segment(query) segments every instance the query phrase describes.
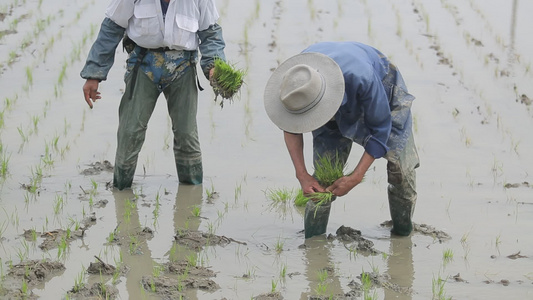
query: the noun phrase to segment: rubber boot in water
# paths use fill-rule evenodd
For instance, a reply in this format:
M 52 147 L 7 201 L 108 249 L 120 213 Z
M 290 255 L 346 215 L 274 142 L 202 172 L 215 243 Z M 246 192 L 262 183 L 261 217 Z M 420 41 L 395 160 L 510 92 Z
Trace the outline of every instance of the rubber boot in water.
M 327 226 L 329 218 L 331 207 L 331 202 L 326 203 L 322 205 L 317 206 L 314 200 L 309 200 L 306 205 L 305 209 L 304 220 L 304 225 L 305 239 L 326 233 Z

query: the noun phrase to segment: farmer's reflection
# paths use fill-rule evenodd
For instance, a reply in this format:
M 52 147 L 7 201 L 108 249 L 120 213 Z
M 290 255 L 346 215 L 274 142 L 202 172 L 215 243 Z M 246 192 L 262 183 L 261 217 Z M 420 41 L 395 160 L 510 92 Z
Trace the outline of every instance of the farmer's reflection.
M 322 295 L 338 294 L 342 292 L 338 276 L 335 272 L 335 266 L 331 258 L 332 256 L 330 250 L 331 244 L 322 238 L 311 238 L 305 240 L 305 252 L 306 264 L 305 275 L 309 285 L 309 290 L 301 294 L 300 299 L 305 300 L 310 299 L 311 296 Z
M 315 238 L 305 240 L 305 256 L 307 265 L 305 274 L 306 278 L 309 283 L 309 290 L 301 294 L 300 300 L 308 300 L 311 296 L 322 295 L 339 295 L 346 294 L 351 288 L 341 286 L 338 276 L 335 272 L 335 266 L 331 259 L 330 243 L 323 239 Z M 382 287 L 385 295 L 384 299 L 412 300 L 412 288 L 414 273 L 411 237 L 401 237 L 391 236 L 390 241 L 389 255 L 387 258 L 387 270 L 388 276 L 383 277 L 398 288 L 391 289 Z M 360 274 L 351 274 L 358 277 Z
M 115 201 L 117 224 L 115 232 L 115 237 L 119 242 L 123 263 L 126 266 L 130 268 L 125 279 L 126 283 L 126 287 L 129 299 L 140 298 L 142 294 L 141 289 L 141 284 L 142 276 L 151 274 L 154 264 L 151 253 L 146 242 L 146 237 L 150 237 L 148 232 L 143 232 L 143 228 L 140 223 L 137 205 L 139 205 L 138 200 L 131 189 L 127 189 L 122 191 L 114 190 L 113 194 Z
M 148 293 L 142 290 L 141 284 L 143 276 L 151 276 L 153 268 L 156 264 L 152 258 L 151 252 L 147 243 L 147 239 L 151 239 L 152 231 L 141 225 L 137 208 L 138 202 L 135 198 L 136 197 L 131 189 L 120 191 L 114 189 L 113 194 L 115 199 L 117 223 L 116 237 L 120 242 L 120 248 L 124 264 L 130 268 L 126 281 L 126 287 L 129 299 L 142 299 L 141 295 Z M 176 194 L 176 200 L 173 208 L 174 212 L 174 234 L 180 229 L 198 230 L 200 223 L 199 218 L 193 218 L 191 212 L 194 207 L 200 207 L 202 200 L 202 185 L 180 185 Z M 171 259 L 182 259 L 188 254 L 183 251 L 173 251 L 173 249 L 169 249 L 169 253 L 180 257 L 174 257 Z M 195 293 L 187 293 L 187 299 L 197 299 Z M 166 223 L 164 219 L 158 222 Z M 173 235 L 167 238 L 173 240 Z
M 398 237 L 391 235 L 391 240 L 390 244 L 389 255 L 387 259 L 388 273 L 391 282 L 399 286 L 399 291 L 394 291 L 390 289 L 384 289 L 385 299 L 391 299 L 408 300 L 412 299 L 412 288 L 414 275 L 414 271 L 412 249 L 412 243 L 411 236 L 407 237 Z

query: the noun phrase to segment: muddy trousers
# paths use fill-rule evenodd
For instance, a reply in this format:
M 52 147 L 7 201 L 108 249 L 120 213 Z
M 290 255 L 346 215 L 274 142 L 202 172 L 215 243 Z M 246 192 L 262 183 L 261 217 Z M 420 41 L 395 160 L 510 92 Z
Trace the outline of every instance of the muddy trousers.
M 138 156 L 144 142 L 148 122 L 152 114 L 161 91 L 144 72 L 137 72 L 134 90 L 130 94 L 132 76 L 125 77 L 126 89 L 121 101 L 119 109 L 119 125 L 117 135 L 117 148 L 115 161 L 113 185 L 120 190 L 131 187 L 137 164 Z M 163 90 L 167 103 L 168 112 L 172 123 L 172 130 L 174 135 L 173 146 L 175 161 L 179 182 L 187 184 L 201 184 L 203 177 L 202 160 L 196 120 L 198 92 L 196 84 L 196 75 L 193 68 L 190 68 Z
M 388 183 L 388 198 L 391 217 L 393 225 L 392 230 L 394 234 L 405 236 L 409 235 L 413 229 L 412 218 L 417 198 L 416 185 L 416 174 L 415 170 L 419 165 L 419 160 L 412 133 L 411 132 L 404 149 L 396 159 L 388 159 L 387 167 Z M 313 158 L 315 165 L 320 157 L 328 156 L 334 159 L 336 157 L 345 165 L 352 147 L 353 141 L 342 136 L 335 128 L 330 128 L 334 130 L 323 131 L 322 133 L 313 137 Z M 329 126 L 335 127 L 334 122 L 330 122 Z

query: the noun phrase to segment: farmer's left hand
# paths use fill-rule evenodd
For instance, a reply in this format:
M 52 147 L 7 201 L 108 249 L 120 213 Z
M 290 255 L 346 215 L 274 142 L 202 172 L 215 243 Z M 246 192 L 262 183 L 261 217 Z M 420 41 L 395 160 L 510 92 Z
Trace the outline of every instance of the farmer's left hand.
M 213 76 L 214 72 L 214 68 L 211 68 L 209 71 L 209 81 L 211 86 L 213 86 L 213 82 L 214 78 Z
M 338 196 L 343 196 L 345 195 L 361 182 L 363 178 L 362 176 L 352 176 L 355 174 L 352 174 L 348 176 L 344 176 L 338 179 L 330 186 L 326 188 L 326 191 L 333 193 L 333 195 Z

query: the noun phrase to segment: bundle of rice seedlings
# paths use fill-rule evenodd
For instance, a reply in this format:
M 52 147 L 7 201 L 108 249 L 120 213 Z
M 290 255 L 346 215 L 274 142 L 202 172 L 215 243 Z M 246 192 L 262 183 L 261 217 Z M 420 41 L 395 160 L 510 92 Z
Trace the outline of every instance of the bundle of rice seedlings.
M 323 187 L 327 187 L 334 183 L 338 179 L 344 176 L 346 165 L 341 162 L 337 155 L 333 158 L 328 155 L 323 156 L 319 156 L 318 159 L 315 163 L 315 169 L 314 176 L 317 180 Z
M 211 79 L 211 84 L 213 88 L 215 95 L 215 103 L 219 95 L 223 98 L 222 99 L 219 106 L 223 107 L 224 99 L 232 101 L 235 95 L 240 89 L 243 83 L 243 78 L 245 74 L 245 70 L 238 69 L 219 58 L 214 59 L 214 70 L 213 75 Z
M 300 189 L 294 200 L 294 204 L 299 207 L 302 207 L 306 205 L 310 198 L 304 195 L 302 190 Z
M 314 176 L 317 180 L 321 186 L 325 188 L 331 185 L 338 179 L 345 176 L 345 172 L 346 164 L 342 163 L 336 154 L 334 158 L 328 155 L 323 156 L 319 156 L 315 164 L 315 169 Z M 315 211 L 315 215 L 318 208 L 322 205 L 327 204 L 335 199 L 334 195 L 330 192 L 317 192 L 307 196 L 315 202 L 316 207 Z

